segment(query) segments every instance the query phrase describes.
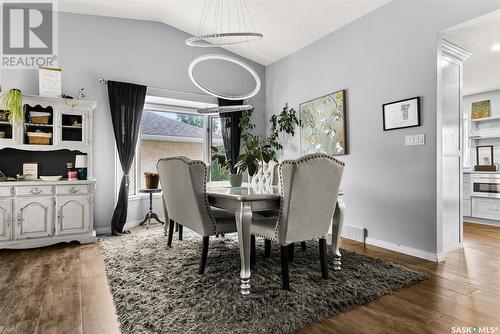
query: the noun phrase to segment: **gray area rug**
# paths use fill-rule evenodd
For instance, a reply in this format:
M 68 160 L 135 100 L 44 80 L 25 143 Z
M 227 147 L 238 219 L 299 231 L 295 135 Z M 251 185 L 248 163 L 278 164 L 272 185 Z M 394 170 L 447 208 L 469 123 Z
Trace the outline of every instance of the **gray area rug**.
M 262 240 L 257 239 L 257 263 L 253 269 L 251 278 L 252 294 L 246 297 L 239 294 L 239 280 L 240 262 L 236 234 L 227 235 L 223 238 L 211 237 L 206 271 L 203 277 L 197 274 L 201 253 L 201 237 L 185 229 L 184 241 L 178 241 L 174 234 L 173 248 L 166 249 L 167 239 L 160 228 L 120 237 L 106 237 L 99 241 L 105 261 L 105 268 L 123 333 L 291 333 L 306 325 L 372 301 L 383 295 L 426 279 L 427 275 L 404 267 L 348 251 L 342 251 L 343 271 L 334 271 L 330 264 L 328 281 L 321 278 L 318 242 L 308 242 L 306 252 L 297 247 L 294 262 L 290 264 L 290 291 L 281 290 L 280 252 L 278 245 L 273 245 L 272 258 L 263 258 L 264 247 Z

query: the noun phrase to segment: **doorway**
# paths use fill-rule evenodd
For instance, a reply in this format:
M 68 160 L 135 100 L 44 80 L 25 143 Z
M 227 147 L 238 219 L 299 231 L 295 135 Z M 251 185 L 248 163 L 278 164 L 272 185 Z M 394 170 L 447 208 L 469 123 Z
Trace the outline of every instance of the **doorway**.
M 500 226 L 500 172 L 498 167 L 500 160 L 500 9 L 486 15 L 450 28 L 442 32 L 438 49 L 438 78 L 437 149 L 437 236 L 438 260 L 443 260 L 446 253 L 463 248 L 464 222 Z

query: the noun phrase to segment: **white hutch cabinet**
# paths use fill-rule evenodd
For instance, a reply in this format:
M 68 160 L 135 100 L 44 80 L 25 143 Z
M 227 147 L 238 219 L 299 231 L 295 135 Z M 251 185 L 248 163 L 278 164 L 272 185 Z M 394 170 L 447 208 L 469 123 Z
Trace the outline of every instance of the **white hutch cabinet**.
M 20 151 L 38 152 L 66 150 L 76 151 L 80 154 L 88 154 L 87 180 L 36 181 L 0 181 L 0 248 L 29 248 L 45 246 L 61 242 L 78 241 L 82 243 L 90 243 L 96 240 L 94 228 L 94 200 L 96 181 L 93 177 L 92 168 L 92 113 L 96 106 L 96 102 L 85 100 L 70 100 L 31 96 L 23 96 L 23 105 L 28 104 L 32 107 L 39 105 L 43 108 L 52 107 L 52 113 L 49 124 L 34 124 L 26 114 L 24 124 L 7 129 L 11 125 L 5 122 L 0 125 L 7 134 L 6 138 L 0 138 L 0 160 L 2 156 L 2 149 L 8 148 Z M 50 144 L 44 145 L 30 144 L 26 134 L 39 130 L 53 134 Z M 23 171 L 20 165 L 19 172 Z

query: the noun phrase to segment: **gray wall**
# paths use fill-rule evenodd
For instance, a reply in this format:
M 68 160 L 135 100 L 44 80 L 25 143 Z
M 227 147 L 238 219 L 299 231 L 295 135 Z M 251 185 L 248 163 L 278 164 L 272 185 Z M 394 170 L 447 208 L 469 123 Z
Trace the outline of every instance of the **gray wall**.
M 347 207 L 346 224 L 368 228 L 369 238 L 430 253 L 436 253 L 436 81 L 438 35 L 441 30 L 484 14 L 500 7 L 500 1 L 395 1 L 387 5 L 266 68 L 266 112 L 270 115 L 279 111 L 286 102 L 298 110 L 299 103 L 342 89 L 347 89 L 348 138 L 350 154 L 338 157 L 346 163 L 345 175 L 342 183 Z M 422 127 L 382 132 L 382 104 L 415 96 L 422 96 Z M 299 136 L 295 136 L 285 147 L 283 158 L 296 158 L 299 153 Z M 426 146 L 404 146 L 404 135 L 426 134 Z
M 202 49 L 185 46 L 184 42 L 188 34 L 161 23 L 103 17 L 61 13 L 59 17 L 59 64 L 63 71 L 63 93 L 75 96 L 82 86 L 87 90 L 89 99 L 97 100 L 98 105 L 94 115 L 94 141 L 93 145 L 95 157 L 94 171 L 98 181 L 95 210 L 96 226 L 100 228 L 110 226 L 114 203 L 114 155 L 114 142 L 106 88 L 95 81 L 99 77 L 121 81 L 133 82 L 150 86 L 197 92 L 200 92 L 191 82 L 187 74 L 188 64 L 198 55 L 217 52 L 228 53 L 221 50 Z M 0 84 L 4 90 L 16 87 L 28 94 L 38 94 L 38 71 L 28 70 L 3 70 L 0 74 Z M 264 86 L 260 93 L 252 102 L 256 108 L 255 119 L 257 131 L 264 132 Z M 232 66 L 228 70 L 214 63 L 207 72 L 213 76 L 214 81 L 221 81 L 217 78 L 227 76 L 236 69 Z M 265 70 L 263 66 L 248 61 L 260 75 L 263 81 L 265 76 Z M 195 95 L 176 96 L 177 97 L 197 100 Z M 234 82 L 235 90 L 240 82 Z

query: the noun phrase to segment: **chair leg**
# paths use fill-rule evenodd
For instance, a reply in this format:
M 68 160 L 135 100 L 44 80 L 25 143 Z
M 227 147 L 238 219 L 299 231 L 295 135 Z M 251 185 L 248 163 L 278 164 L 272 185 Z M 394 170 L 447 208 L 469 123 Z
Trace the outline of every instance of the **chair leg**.
M 178 231 L 179 224 L 177 223 L 175 223 L 175 232 L 179 232 Z
M 170 248 L 172 244 L 173 234 L 174 230 L 174 226 L 175 224 L 173 220 L 169 220 L 168 237 L 167 247 L 168 246 Z
M 292 243 L 287 246 L 288 248 L 289 262 L 293 262 L 294 258 L 294 251 L 295 253 L 294 247 L 294 243 Z
M 328 279 L 328 269 L 327 265 L 326 246 L 326 239 L 322 238 L 323 239 L 319 239 L 320 257 L 321 266 L 322 276 L 323 279 Z
M 264 240 L 265 244 L 265 253 L 264 257 L 266 257 L 266 258 L 271 256 L 271 240 L 266 239 Z
M 202 256 L 198 273 L 201 275 L 204 274 L 206 265 L 208 252 L 209 242 L 209 236 L 205 236 L 203 237 L 202 248 Z
M 179 224 L 178 225 L 178 239 L 182 241 L 183 239 L 183 225 Z
M 251 235 L 250 253 L 250 263 L 251 265 L 255 265 L 256 263 L 256 239 L 254 235 Z
M 288 261 L 289 257 L 288 250 L 288 246 L 285 246 L 281 245 L 281 261 L 282 281 L 282 288 L 285 290 L 290 290 L 289 283 L 289 274 Z
M 302 251 L 306 251 L 307 246 L 306 248 L 306 242 L 304 241 L 301 242 L 301 247 Z

